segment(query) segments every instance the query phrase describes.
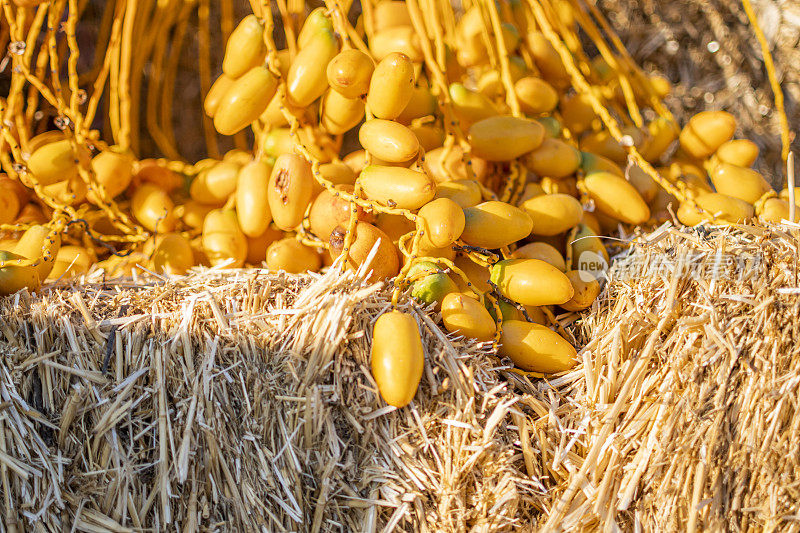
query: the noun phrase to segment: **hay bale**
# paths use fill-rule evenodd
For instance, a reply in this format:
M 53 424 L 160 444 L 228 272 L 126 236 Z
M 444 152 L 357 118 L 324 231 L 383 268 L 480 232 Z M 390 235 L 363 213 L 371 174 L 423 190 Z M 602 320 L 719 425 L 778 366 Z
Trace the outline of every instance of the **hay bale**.
M 568 530 L 610 528 L 657 530 L 793 530 L 799 506 L 795 483 L 799 476 L 797 431 L 800 426 L 800 356 L 797 315 L 800 310 L 796 239 L 780 228 L 703 228 L 681 231 L 666 226 L 638 243 L 615 262 L 603 299 L 584 324 L 583 376 L 573 384 L 573 412 L 561 423 L 576 433 L 585 465 L 552 494 L 552 508 L 544 529 L 557 525 Z
M 73 528 L 86 531 L 129 531 L 146 528 L 290 531 L 392 530 L 439 531 L 502 531 L 534 526 L 545 529 L 645 528 L 658 530 L 787 528 L 798 513 L 796 492 L 800 386 L 796 243 L 782 228 L 704 228 L 683 231 L 667 226 L 637 241 L 614 262 L 606 288 L 589 315 L 562 315 L 562 323 L 585 344 L 577 369 L 548 381 L 529 379 L 497 361 L 486 347 L 444 335 L 432 316 L 406 303 L 421 325 L 427 358 L 422 385 L 411 407 L 400 410 L 384 406 L 367 369 L 371 324 L 388 306 L 389 291 L 380 284 L 365 285 L 362 274 L 289 276 L 260 271 L 203 270 L 185 278 L 106 282 L 90 278 L 83 287 L 49 287 L 40 295 L 19 294 L 2 300 L 0 380 L 0 493 L 4 531 Z
M 520 445 L 527 418 L 545 416 L 553 406 L 543 383 L 534 384 L 487 355 L 488 347 L 446 337 L 424 312 L 413 309 L 421 325 L 427 357 L 424 379 L 413 406 L 402 410 L 387 408 L 377 395 L 368 362 L 371 324 L 389 305 L 383 284 L 367 285 L 353 274 L 288 276 L 260 271 L 204 270 L 186 278 L 163 280 L 156 277 L 112 283 L 92 280 L 80 287 L 50 287 L 35 297 L 22 293 L 2 301 L 2 357 L 0 364 L 0 500 L 5 531 L 25 531 L 33 528 L 128 531 L 141 528 L 240 531 L 320 531 L 405 529 L 424 530 L 508 530 L 533 521 L 546 505 L 546 475 L 533 444 Z

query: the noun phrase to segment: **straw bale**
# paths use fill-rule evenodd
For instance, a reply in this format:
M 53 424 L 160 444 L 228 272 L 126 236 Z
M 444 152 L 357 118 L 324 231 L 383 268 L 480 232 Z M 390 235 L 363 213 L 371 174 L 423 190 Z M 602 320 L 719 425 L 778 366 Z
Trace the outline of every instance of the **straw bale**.
M 387 408 L 379 398 L 368 368 L 371 324 L 389 305 L 383 284 L 366 285 L 356 274 L 291 276 L 260 271 L 204 270 L 186 278 L 107 282 L 91 278 L 81 287 L 52 287 L 35 296 L 20 294 L 3 301 L 0 371 L 0 499 L 3 506 L 1 531 L 27 531 L 35 526 L 53 530 L 124 531 L 146 528 L 178 530 L 261 531 L 495 530 L 510 529 L 529 522 L 543 509 L 545 490 L 535 444 L 521 446 L 516 421 L 553 407 L 534 398 L 545 387 L 515 375 L 507 381 L 498 360 L 487 356 L 488 347 L 447 338 L 426 314 L 413 307 L 423 332 L 427 361 L 422 387 L 411 408 Z M 524 470 L 523 452 L 531 464 L 531 477 Z
M 798 348 L 798 240 L 783 227 L 677 229 L 664 226 L 616 259 L 601 301 L 582 324 L 583 376 L 572 384 L 573 411 L 565 423 L 580 435 L 578 453 L 584 458 L 584 467 L 551 493 L 550 515 L 543 521 L 545 528 L 622 530 L 796 530 L 799 500 L 797 490 L 800 417 L 800 354 Z
M 387 287 L 363 282 L 364 273 L 289 276 L 258 270 L 199 270 L 181 279 L 150 276 L 110 281 L 91 274 L 81 286 L 48 286 L 39 295 L 17 294 L 0 302 L 0 531 L 136 531 L 140 529 L 194 531 L 503 531 L 524 529 L 731 530 L 796 529 L 800 390 L 797 242 L 787 227 L 680 230 L 667 225 L 637 240 L 616 258 L 603 293 L 588 314 L 558 317 L 583 346 L 576 369 L 548 380 L 533 380 L 512 372 L 487 347 L 443 334 L 435 314 L 406 303 L 421 325 L 427 360 L 421 387 L 411 407 L 397 410 L 381 402 L 368 368 L 372 322 L 389 307 Z

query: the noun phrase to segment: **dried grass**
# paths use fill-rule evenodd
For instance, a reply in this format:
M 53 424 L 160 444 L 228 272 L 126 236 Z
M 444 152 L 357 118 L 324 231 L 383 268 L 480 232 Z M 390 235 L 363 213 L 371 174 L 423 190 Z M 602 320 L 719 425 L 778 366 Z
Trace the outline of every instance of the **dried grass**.
M 784 228 L 665 230 L 649 235 L 650 242 L 636 246 L 629 257 L 617 262 L 600 308 L 584 323 L 584 375 L 573 390 L 574 411 L 564 425 L 579 432 L 585 466 L 555 492 L 547 526 L 560 525 L 567 529 L 724 530 L 797 530 L 798 505 L 800 400 L 800 351 L 798 347 L 798 240 Z M 676 269 L 658 272 L 657 266 L 665 260 Z M 734 257 L 743 262 L 725 267 L 725 257 Z M 626 264 L 631 268 L 624 279 L 619 278 Z
M 508 384 L 484 347 L 449 340 L 424 313 L 418 313 L 429 362 L 414 406 L 397 411 L 379 401 L 369 370 L 368 351 L 371 323 L 388 305 L 386 288 L 359 283 L 354 274 L 292 277 L 256 271 L 205 271 L 184 279 L 113 284 L 90 283 L 78 289 L 54 288 L 37 297 L 19 295 L 2 302 L 3 357 L 0 363 L 0 499 L 3 503 L 2 531 L 27 531 L 36 524 L 57 530 L 116 531 L 145 528 L 289 531 L 368 531 L 413 525 L 429 530 L 500 529 L 529 522 L 544 506 L 545 489 L 536 466 L 532 477 L 522 473 L 515 418 L 524 418 L 526 401 L 546 415 L 548 406 L 509 392 L 513 388 L 537 389 L 517 376 Z
M 19 294 L 2 301 L 0 387 L 0 531 L 134 531 L 144 529 L 243 531 L 494 531 L 536 527 L 573 529 L 795 529 L 798 503 L 799 390 L 797 240 L 779 228 L 679 230 L 665 227 L 640 241 L 618 260 L 602 298 L 586 317 L 566 316 L 562 320 L 586 345 L 575 371 L 548 381 L 532 381 L 511 372 L 488 354 L 488 348 L 445 336 L 429 314 L 412 307 L 422 327 L 427 359 L 422 385 L 410 408 L 386 408 L 375 392 L 367 361 L 372 321 L 388 307 L 386 287 L 364 284 L 356 274 L 288 276 L 260 271 L 200 271 L 186 278 L 163 280 L 156 277 L 113 283 L 90 277 L 83 287 L 50 287 L 40 295 Z M 646 270 L 662 260 L 691 256 L 693 265 L 709 265 L 721 250 L 734 254 L 759 253 L 763 270 L 740 279 L 723 271 L 722 278 Z

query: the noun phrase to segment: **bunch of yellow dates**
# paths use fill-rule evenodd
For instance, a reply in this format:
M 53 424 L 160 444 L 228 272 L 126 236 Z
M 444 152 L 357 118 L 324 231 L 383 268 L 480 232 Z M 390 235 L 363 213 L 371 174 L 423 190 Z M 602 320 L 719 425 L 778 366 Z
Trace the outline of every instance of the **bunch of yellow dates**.
M 664 79 L 638 74 L 629 83 L 603 59 L 575 64 L 595 90 L 592 94 L 575 89 L 575 70 L 566 66 L 562 46 L 578 57 L 571 35 L 558 43 L 537 23 L 534 3 L 504 2 L 471 6 L 442 34 L 422 32 L 419 5 L 392 0 L 380 0 L 354 29 L 339 12 L 310 11 L 291 48 L 276 50 L 259 6 L 239 23 L 227 42 L 222 71 L 205 98 L 204 110 L 220 134 L 229 136 L 251 127 L 255 141 L 252 151 L 232 150 L 220 160 L 202 160 L 181 174 L 162 161 L 135 159 L 131 153 L 111 147 L 91 157 L 92 186 L 89 191 L 76 170 L 90 152 L 77 156 L 60 132 L 49 132 L 33 140 L 27 168 L 38 184 L 67 205 L 116 205 L 146 232 L 133 255 L 100 260 L 90 245 L 51 246 L 52 256 L 38 266 L 0 268 L 4 294 L 46 277 L 56 278 L 86 272 L 95 261 L 113 275 L 126 274 L 136 261 L 158 272 L 184 274 L 193 264 L 236 267 L 265 264 L 270 270 L 302 273 L 335 264 L 354 269 L 370 260 L 371 280 L 395 279 L 396 296 L 406 293 L 440 313 L 445 328 L 454 334 L 496 343 L 498 352 L 522 370 L 548 374 L 569 370 L 576 362 L 576 349 L 556 331 L 555 313 L 589 309 L 601 290 L 596 266 L 610 261 L 601 237 L 625 225 L 637 226 L 666 220 L 672 203 L 682 224 L 743 222 L 755 216 L 774 222 L 788 217 L 788 199 L 774 194 L 762 176 L 750 168 L 759 152 L 749 140 L 732 140 L 737 124 L 723 111 L 698 113 L 681 131 L 667 113 L 638 126 L 621 111 L 623 140 L 615 139 L 598 113 L 597 102 L 612 110 L 649 105 L 670 91 Z M 395 310 L 380 316 L 373 329 L 372 371 L 382 397 L 398 408 L 411 402 L 422 374 L 424 352 L 417 322 L 411 314 Z M 48 216 L 17 181 L 4 178 L 3 223 L 35 224 L 15 241 L 3 241 L 3 260 L 40 257 Z M 101 234 L 125 233 L 107 207 L 89 225 Z M 552 16 L 567 31 L 576 24 L 567 2 L 556 3 Z M 629 157 L 633 148 L 658 170 L 659 183 Z M 361 149 L 342 154 L 343 138 L 356 136 Z

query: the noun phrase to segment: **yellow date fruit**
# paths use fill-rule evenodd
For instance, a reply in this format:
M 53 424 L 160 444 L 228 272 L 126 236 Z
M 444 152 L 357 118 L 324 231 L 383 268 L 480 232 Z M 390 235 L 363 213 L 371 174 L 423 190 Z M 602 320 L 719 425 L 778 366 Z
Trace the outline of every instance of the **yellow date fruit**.
M 304 110 L 288 104 L 279 92 L 276 92 L 265 109 L 259 117 L 260 121 L 270 128 L 279 128 L 288 125 L 288 121 L 283 113 L 282 108 L 286 107 L 291 112 L 296 115 L 303 116 Z
M 238 224 L 236 213 L 232 210 L 216 209 L 209 212 L 204 221 L 201 240 L 203 250 L 212 267 L 223 264 L 231 268 L 237 268 L 243 266 L 247 251 L 247 241 Z
M 409 124 L 415 119 L 435 115 L 437 108 L 437 102 L 436 98 L 427 87 L 415 87 L 412 92 L 412 95 L 408 103 L 400 115 L 395 119 L 402 124 Z
M 556 108 L 559 102 L 559 97 L 558 93 L 550 84 L 543 80 L 532 76 L 528 76 L 517 80 L 514 86 L 520 105 L 525 113 L 530 114 L 537 115 L 550 112 Z
M 581 223 L 586 226 L 590 229 L 596 234 L 601 234 L 601 226 L 599 221 L 595 213 L 591 212 L 585 210 L 583 216 Z
M 322 101 L 320 123 L 331 135 L 340 135 L 355 127 L 364 117 L 365 111 L 365 103 L 359 98 L 350 99 L 343 96 L 338 92 L 334 90 L 329 90 L 324 96 Z
M 294 154 L 284 154 L 276 159 L 268 184 L 268 202 L 273 219 L 277 227 L 285 231 L 289 231 L 299 225 L 311 200 L 312 190 L 314 181 L 310 164 L 301 156 Z
M 251 14 L 245 17 L 237 26 L 228 38 L 222 66 L 224 74 L 233 79 L 240 77 L 250 69 L 259 65 L 263 62 L 267 51 L 263 36 L 264 28 L 255 15 Z
M 374 221 L 375 226 L 388 235 L 391 240 L 396 243 L 402 236 L 415 230 L 415 223 L 402 215 L 389 214 L 385 213 L 378 213 Z
M 304 22 L 297 39 L 298 48 L 302 49 L 307 47 L 310 42 L 314 39 L 322 32 L 329 31 L 333 32 L 333 24 L 331 20 L 326 14 L 326 7 L 320 7 L 312 10 Z
M 524 320 L 524 316 L 521 311 L 516 306 L 501 300 L 497 300 L 496 303 L 500 311 L 499 316 L 499 322 L 510 320 Z M 493 320 L 498 321 L 497 318 L 498 317 L 497 310 L 487 298 L 485 304 L 486 308 Z
M 783 220 L 789 220 L 790 212 L 790 205 L 789 201 L 779 198 L 770 198 L 765 201 L 761 207 L 758 214 L 759 219 L 763 222 L 768 222 L 778 224 Z M 800 210 L 796 208 L 795 212 L 800 214 Z M 794 217 L 797 218 L 797 213 Z
M 509 259 L 500 261 L 491 267 L 491 281 L 496 284 L 501 294 L 512 300 L 525 305 L 539 306 L 566 303 L 575 293 L 569 279 L 563 272 L 545 261 L 534 259 Z
M 465 221 L 465 227 L 460 238 L 469 245 L 490 249 L 497 249 L 511 244 L 530 235 L 533 223 L 529 215 L 523 210 L 509 204 L 498 201 L 489 201 L 464 209 Z
M 453 111 L 461 122 L 466 126 L 487 118 L 499 115 L 499 111 L 489 98 L 478 92 L 473 91 L 467 88 L 461 83 L 452 83 L 449 87 L 449 93 L 452 101 Z
M 376 118 L 392 120 L 398 117 L 406 107 L 411 99 L 416 80 L 413 63 L 407 56 L 401 53 L 391 53 L 380 61 L 376 67 L 371 79 L 367 99 L 367 104 L 371 112 Z
M 272 169 L 268 163 L 259 159 L 242 167 L 238 174 L 236 189 L 236 209 L 238 221 L 242 231 L 247 237 L 256 237 L 264 233 L 272 219 L 267 191 L 269 179 Z
M 289 127 L 279 127 L 271 130 L 263 136 L 261 143 L 261 147 L 266 154 L 272 157 L 276 158 L 285 153 L 294 153 L 295 139 Z
M 184 275 L 194 264 L 194 252 L 192 248 L 190 240 L 186 237 L 178 233 L 169 233 L 164 235 L 159 235 L 155 238 L 151 257 L 152 265 L 155 272 L 176 275 Z
M 759 149 L 757 145 L 750 140 L 742 139 L 735 139 L 724 143 L 716 150 L 716 157 L 720 162 L 742 167 L 751 167 L 755 162 L 759 154 Z
M 623 165 L 626 163 L 628 156 L 626 148 L 621 145 L 608 131 L 599 131 L 597 132 L 590 132 L 584 135 L 580 142 L 580 147 L 582 151 L 598 154 L 613 161 L 618 164 Z M 635 128 L 630 127 L 622 129 L 622 134 L 630 137 L 635 147 L 640 147 L 644 139 L 642 132 Z
M 405 55 L 414 63 L 420 63 L 424 60 L 419 37 L 413 27 L 407 26 L 397 26 L 377 32 L 371 36 L 369 43 L 371 53 L 379 61 L 394 53 L 401 53 Z
M 190 200 L 178 208 L 181 210 L 178 214 L 185 225 L 186 224 L 188 227 L 197 229 L 202 227 L 205 218 L 209 212 L 216 207 L 213 205 L 203 204 L 193 200 Z
M 456 180 L 452 181 L 442 182 L 437 185 L 435 199 L 446 198 L 451 200 L 463 208 L 473 207 L 479 204 L 482 200 L 482 195 L 480 185 L 476 180 Z
M 47 132 L 30 140 L 32 153 L 26 163 L 29 170 L 41 185 L 45 186 L 68 180 L 78 175 L 78 168 L 76 158 L 69 139 L 64 138 L 60 132 Z M 32 149 L 41 142 L 43 144 L 35 149 Z M 47 142 L 54 137 L 59 140 Z M 59 136 L 49 135 L 52 133 L 57 133 Z M 84 153 L 80 147 L 79 152 Z
M 269 270 L 277 271 L 281 270 L 294 274 L 309 271 L 315 271 L 319 269 L 321 264 L 321 258 L 319 253 L 315 250 L 290 237 L 273 242 L 267 249 L 266 254 L 266 265 Z
M 521 206 L 528 214 L 533 222 L 532 234 L 550 236 L 559 234 L 564 232 L 581 222 L 583 215 L 583 209 L 579 201 L 572 196 L 565 194 L 548 194 L 529 199 Z
M 347 227 L 350 218 L 351 210 L 350 202 L 325 189 L 313 201 L 309 214 L 309 225 L 312 233 L 322 240 L 327 241 L 334 229 L 338 226 Z M 359 206 L 355 206 L 357 219 L 363 221 L 371 221 L 373 217 Z M 336 190 L 352 194 L 354 187 L 350 185 L 337 185 Z
M 35 267 L 25 266 L 15 264 L 16 261 L 25 261 L 28 259 L 10 251 L 0 250 L 0 263 L 8 263 L 4 266 L 0 267 L 0 296 L 7 296 L 26 288 L 31 291 L 35 291 L 40 287 L 41 279 Z
M 360 182 L 366 197 L 385 206 L 414 210 L 418 209 L 434 198 L 436 185 L 432 179 L 425 174 L 408 168 L 371 165 L 363 170 L 360 177 Z
M 221 205 L 225 203 L 231 194 L 235 192 L 237 183 L 237 179 L 241 166 L 238 162 L 228 161 L 220 161 L 213 166 L 200 172 L 192 181 L 190 188 L 190 195 L 192 199 L 198 202 L 209 205 Z
M 47 277 L 49 279 L 68 279 L 88 272 L 91 265 L 92 259 L 87 250 L 80 246 L 73 246 L 70 245 L 61 247 L 56 255 L 53 267 Z
M 606 157 L 588 152 L 581 152 L 581 170 L 583 170 L 584 174 L 591 174 L 595 172 L 609 172 L 623 177 L 626 175 L 619 166 L 619 165 Z
M 518 259 L 535 259 L 543 261 L 553 266 L 562 272 L 566 272 L 566 263 L 561 253 L 553 246 L 544 242 L 531 242 L 517 249 L 512 253 L 511 258 Z
M 410 128 L 418 138 L 420 145 L 424 151 L 429 152 L 441 146 L 444 142 L 445 138 L 445 134 L 443 129 L 437 125 L 425 124 L 419 125 L 411 125 Z
M 573 297 L 568 301 L 559 305 L 564 309 L 568 311 L 580 311 L 589 308 L 600 293 L 600 287 L 599 282 L 595 279 L 591 273 L 572 270 L 566 273 L 573 287 L 574 293 Z
M 67 180 L 56 182 L 43 188 L 46 194 L 54 198 L 59 202 L 70 205 L 75 206 L 81 203 L 85 199 L 88 192 L 86 184 L 78 175 L 74 175 Z
M 372 334 L 371 361 L 371 370 L 381 396 L 387 404 L 400 408 L 409 404 L 415 395 L 424 370 L 424 353 L 419 328 L 415 320 L 410 314 L 394 310 L 380 316 L 375 323 Z
M 687 226 L 693 226 L 714 219 L 716 223 L 742 223 L 754 217 L 754 210 L 751 204 L 743 200 L 720 193 L 705 193 L 696 197 L 695 202 L 702 212 L 688 201 L 681 203 L 676 214 L 680 222 Z
M 121 149 L 117 147 L 112 147 L 103 151 L 92 159 L 91 166 L 98 184 L 103 185 L 107 199 L 113 199 L 127 189 L 131 182 L 133 174 L 134 155 L 130 151 Z M 94 191 L 90 191 L 87 195 L 88 199 L 94 203 L 98 201 Z
M 547 137 L 543 141 L 540 146 L 528 154 L 525 158 L 526 168 L 540 176 L 547 176 L 553 178 L 562 178 L 572 175 L 581 165 L 582 159 L 580 151 L 563 141 Z
M 439 258 L 447 259 L 451 261 L 455 259 L 456 253 L 451 246 L 447 246 L 439 248 L 430 247 L 427 245 L 420 245 L 418 249 L 418 257 Z M 404 255 L 403 260 L 404 264 L 409 260 Z
M 635 225 L 645 223 L 650 217 L 650 212 L 648 206 L 634 186 L 624 178 L 608 172 L 597 172 L 587 175 L 584 182 L 589 195 L 594 201 L 599 212 L 622 222 Z
M 526 371 L 537 372 L 548 374 L 563 372 L 569 370 L 577 364 L 577 352 L 571 344 L 559 335 L 548 328 L 539 324 L 513 320 L 504 322 L 498 351 L 500 355 L 510 358 L 516 366 Z
M 496 323 L 485 307 L 472 297 L 459 293 L 453 292 L 446 295 L 443 300 L 441 306 L 442 319 L 446 329 L 450 332 L 461 335 L 481 341 L 491 341 L 496 333 Z
M 367 165 L 367 154 L 366 150 L 361 149 L 350 153 L 346 155 L 343 159 L 343 163 L 350 167 L 355 174 L 360 174 Z
M 573 238 L 568 244 L 571 247 L 572 269 L 595 273 L 600 273 L 604 271 L 608 265 L 609 259 L 608 253 L 597 233 L 586 224 L 580 224 Z
M 222 74 L 215 81 L 210 88 L 204 99 L 203 108 L 205 113 L 208 117 L 213 118 L 219 108 L 221 100 L 233 84 L 235 80 L 232 78 Z
M 459 255 L 455 258 L 454 263 L 467 277 L 472 286 L 482 292 L 492 291 L 492 287 L 488 283 L 491 275 L 489 269 L 472 261 L 468 256 Z M 464 283 L 460 276 L 454 279 L 461 289 L 467 293 L 471 293 L 469 289 Z
M 557 51 L 542 33 L 535 31 L 529 31 L 526 36 L 527 43 L 534 60 L 536 66 L 546 80 L 557 89 L 561 89 L 569 86 L 570 78 Z
M 439 198 L 426 204 L 418 211 L 418 225 L 423 232 L 421 238 L 421 243 L 435 248 L 442 248 L 455 242 L 461 235 L 465 226 L 465 215 L 461 207 L 452 200 L 445 198 Z
M 374 31 L 380 31 L 388 28 L 400 26 L 412 26 L 412 22 L 405 1 L 391 0 L 383 0 L 374 4 L 373 11 L 373 19 Z
M 557 179 L 546 176 L 540 180 L 539 184 L 544 192 L 547 194 L 565 194 L 576 197 L 576 198 L 580 196 L 577 186 L 577 181 L 575 177 L 569 177 Z
M 164 163 L 153 159 L 144 159 L 134 163 L 135 172 L 131 183 L 138 187 L 141 183 L 152 183 L 169 192 L 185 186 L 186 182 L 185 177 L 167 168 Z
M 284 237 L 284 232 L 270 225 L 261 235 L 254 237 L 247 237 L 247 251 L 246 262 L 249 264 L 259 266 L 266 260 L 266 251 L 270 245 Z
M 43 225 L 34 225 L 27 229 L 22 235 L 16 244 L 13 250 L 14 253 L 31 260 L 42 260 L 34 268 L 40 280 L 46 279 L 53 267 L 56 257 L 61 245 L 61 237 L 58 235 L 50 236 L 51 229 Z M 45 249 L 49 247 L 52 242 L 52 248 L 49 253 L 45 253 Z
M 328 88 L 327 65 L 338 54 L 338 43 L 332 31 L 325 29 L 319 31 L 305 46 L 301 48 L 291 65 L 286 79 L 287 89 L 287 97 L 290 103 L 299 107 L 305 107 L 324 94 Z
M 333 162 L 320 165 L 319 169 L 321 177 L 329 181 L 335 185 L 354 185 L 358 174 L 348 165 L 341 161 L 333 161 Z
M 374 62 L 370 56 L 357 49 L 346 49 L 337 54 L 328 64 L 326 70 L 328 82 L 333 90 L 350 99 L 359 98 L 367 94 L 370 82 L 375 66 Z
M 350 247 L 347 266 L 356 269 L 365 262 L 376 243 L 380 241 L 376 254 L 369 268 L 371 273 L 367 280 L 376 281 L 395 276 L 399 271 L 399 253 L 388 235 L 377 227 L 365 222 L 358 222 L 355 229 L 355 234 Z M 342 253 L 345 241 L 347 229 L 339 225 L 331 234 L 329 241 L 331 248 L 331 255 L 336 258 Z
M 456 48 L 458 62 L 465 67 L 470 67 L 479 65 L 488 62 L 488 52 L 483 38 L 482 31 L 483 22 L 480 10 L 476 5 L 465 12 L 464 16 L 459 21 L 456 29 L 459 40 Z
M 681 148 L 688 154 L 697 159 L 704 159 L 710 156 L 724 143 L 733 137 L 736 127 L 736 119 L 730 114 L 723 111 L 704 111 L 694 115 L 680 133 L 679 137 Z
M 19 182 L 4 175 L 0 175 L 0 224 L 8 224 L 14 222 L 21 210 L 28 200 L 28 196 L 27 189 Z
M 592 129 L 594 124 L 599 122 L 599 118 L 592 107 L 590 101 L 589 96 L 585 94 L 574 94 L 574 95 L 562 98 L 559 108 L 564 125 L 567 128 L 577 136 L 587 131 Z
M 522 118 L 507 116 L 496 116 L 484 119 L 473 124 L 469 130 L 469 141 L 476 155 L 490 161 L 509 161 L 517 158 L 539 147 L 543 142 L 545 135 L 544 127 L 538 122 Z
M 220 99 L 216 112 L 213 118 L 215 128 L 221 135 L 233 135 L 253 123 L 266 109 L 277 89 L 278 80 L 265 66 L 258 66 L 251 69 L 233 82 L 228 89 Z
M 663 117 L 658 117 L 648 125 L 648 129 L 649 137 L 641 151 L 643 157 L 649 162 L 654 162 L 659 160 L 666 151 L 678 137 L 679 133 L 679 129 L 675 123 Z
M 494 83 L 491 76 L 486 75 L 497 72 L 499 85 L 502 86 L 502 72 L 491 70 L 483 74 L 478 81 L 479 91 L 488 96 L 493 97 L 503 96 L 505 88 L 495 87 L 491 87 Z M 531 72 L 527 65 L 524 58 L 517 54 L 513 54 L 508 57 L 511 79 L 515 82 Z M 485 78 L 483 85 L 480 81 Z
M 670 83 L 667 79 L 660 75 L 656 74 L 652 74 L 648 76 L 648 80 L 652 88 L 655 92 L 658 97 L 662 99 L 670 94 L 672 89 Z
M 784 187 L 779 193 L 779 197 L 788 201 L 791 201 L 792 197 L 792 191 L 788 187 Z M 794 196 L 795 202 L 800 202 L 800 187 L 795 187 L 794 192 Z
M 405 163 L 417 156 L 420 148 L 418 139 L 410 129 L 405 126 L 394 121 L 381 119 L 367 120 L 359 129 L 359 142 L 372 155 L 383 161 L 391 163 Z
M 736 198 L 743 200 L 751 204 L 755 203 L 761 196 L 772 189 L 770 185 L 761 174 L 749 168 L 741 167 L 725 163 L 721 163 L 714 168 L 710 174 L 711 180 L 715 187 L 717 192 Z
M 456 145 L 449 148 L 439 147 L 426 154 L 423 166 L 426 172 L 434 178 L 438 184 L 454 180 L 463 180 L 474 179 L 480 182 L 485 181 L 488 170 L 488 162 L 482 158 L 471 155 L 469 161 L 465 161 L 465 154 L 462 148 Z
M 44 211 L 36 204 L 31 203 L 24 205 L 17 216 L 17 219 L 13 222 L 16 224 L 43 224 L 49 220 L 48 217 L 44 216 Z
M 135 190 L 131 202 L 131 211 L 138 222 L 148 230 L 158 233 L 168 233 L 174 229 L 175 221 L 173 213 L 174 204 L 166 191 L 153 184 L 145 183 Z

